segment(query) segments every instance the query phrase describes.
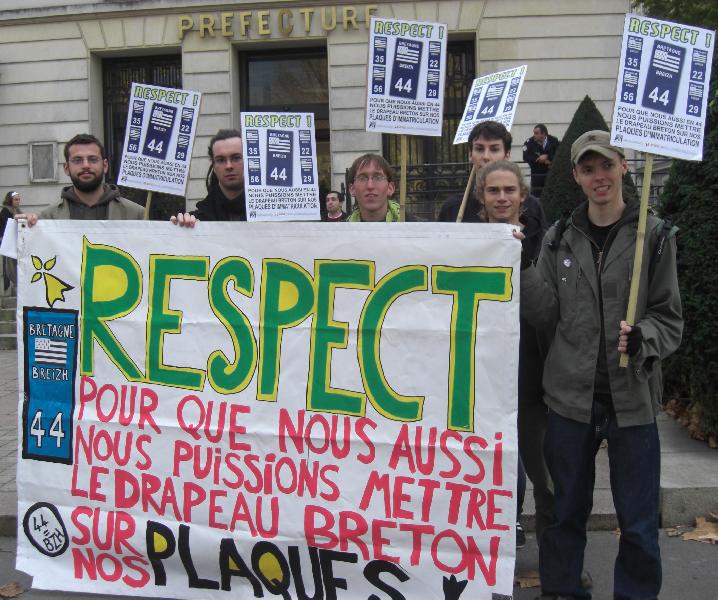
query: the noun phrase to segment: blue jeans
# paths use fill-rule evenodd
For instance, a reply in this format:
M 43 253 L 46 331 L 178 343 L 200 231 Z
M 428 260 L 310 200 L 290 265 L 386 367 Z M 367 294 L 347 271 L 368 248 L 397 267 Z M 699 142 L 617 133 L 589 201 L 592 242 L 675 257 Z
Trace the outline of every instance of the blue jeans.
M 662 575 L 660 552 L 658 541 L 659 509 L 660 449 L 656 424 L 619 428 L 611 406 L 594 399 L 592 422 L 587 424 L 565 418 L 553 412 L 549 413 L 545 442 L 545 456 L 555 489 L 555 519 L 540 539 L 539 566 L 543 593 L 590 599 L 592 595 L 581 587 L 580 579 L 583 566 L 587 521 L 592 509 L 595 474 L 595 456 L 602 440 L 607 439 L 612 494 L 621 532 L 618 555 L 614 567 L 614 600 L 656 600 L 660 591 Z

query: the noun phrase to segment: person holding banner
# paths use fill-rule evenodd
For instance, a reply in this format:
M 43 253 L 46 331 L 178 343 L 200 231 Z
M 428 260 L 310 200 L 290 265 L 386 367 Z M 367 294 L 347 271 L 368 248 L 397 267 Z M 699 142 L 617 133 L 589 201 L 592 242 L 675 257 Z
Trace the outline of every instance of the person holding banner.
M 518 436 L 520 460 L 518 472 L 519 476 L 517 498 L 517 548 L 525 544 L 525 536 L 519 522 L 523 507 L 526 473 L 532 481 L 536 512 L 536 533 L 538 541 L 552 520 L 553 510 L 553 495 L 552 486 L 543 455 L 543 447 L 547 412 L 542 395 L 543 351 L 536 331 L 523 317 L 520 322 L 518 393 Z M 503 159 L 488 163 L 477 173 L 476 196 L 480 205 L 479 215 L 483 222 L 513 224 L 523 232 L 522 255 L 535 261 L 538 257 L 544 233 L 543 224 L 537 216 L 524 210 L 528 190 L 519 167 L 513 162 Z
M 210 163 L 206 179 L 207 196 L 198 202 L 195 210 L 188 213 L 180 213 L 170 219 L 172 223 L 182 226 L 193 227 L 197 221 L 247 221 L 244 185 L 244 171 L 243 150 L 241 132 L 234 129 L 221 129 L 210 140 L 208 147 Z
M 468 158 L 476 171 L 494 161 L 501 160 L 509 160 L 512 142 L 512 136 L 503 124 L 495 121 L 482 121 L 473 128 L 468 137 L 469 151 Z M 438 219 L 439 222 L 456 222 L 462 202 L 463 196 L 457 195 L 449 198 L 441 207 Z M 480 213 L 480 207 L 474 190 L 472 188 L 463 215 L 462 222 L 483 222 Z M 545 214 L 539 199 L 529 194 L 524 201 L 524 211 L 538 218 L 545 231 L 547 227 Z
M 539 556 L 543 598 L 591 598 L 581 585 L 587 521 L 591 511 L 595 471 L 595 455 L 603 439 L 607 440 L 612 492 L 621 533 L 614 573 L 614 598 L 657 598 L 661 587 L 661 561 L 658 541 L 660 453 L 655 414 L 661 399 L 661 361 L 677 349 L 681 339 L 683 320 L 677 279 L 675 229 L 650 215 L 646 229 L 645 256 L 634 326 L 625 323 L 639 208 L 638 203 L 625 204 L 621 183 L 627 168 L 623 149 L 611 145 L 609 132 L 594 130 L 581 135 L 572 146 L 573 175 L 588 199 L 549 230 L 537 263 L 521 255 L 521 313 L 533 326 L 553 336 L 543 375 L 545 400 L 549 410 L 544 453 L 555 487 L 555 521 L 542 533 Z M 620 355 L 629 356 L 629 369 L 619 368 Z
M 382 156 L 370 153 L 361 156 L 354 161 L 349 170 L 349 191 L 356 198 L 357 206 L 347 220 L 349 222 L 398 222 L 400 218 L 400 210 L 399 203 L 390 199 L 395 190 L 394 175 L 392 167 Z M 417 217 L 406 211 L 406 222 L 419 221 Z
M 60 201 L 47 207 L 38 215 L 32 213 L 16 215 L 16 218 L 25 218 L 30 227 L 39 219 L 106 220 L 140 220 L 144 218 L 144 208 L 132 201 L 121 197 L 119 189 L 114 185 L 103 183 L 109 166 L 104 147 L 97 137 L 84 133 L 76 135 L 65 144 L 64 151 L 65 162 L 64 169 L 73 184 L 62 189 Z

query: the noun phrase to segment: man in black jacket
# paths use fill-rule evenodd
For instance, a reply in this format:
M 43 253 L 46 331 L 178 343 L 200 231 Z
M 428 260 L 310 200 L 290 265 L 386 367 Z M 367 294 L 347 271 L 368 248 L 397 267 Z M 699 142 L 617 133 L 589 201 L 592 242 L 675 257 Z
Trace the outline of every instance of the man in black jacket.
M 206 179 L 207 195 L 204 199 L 198 202 L 195 210 L 188 213 L 181 213 L 171 218 L 172 223 L 192 227 L 197 220 L 212 221 L 247 221 L 245 199 L 243 153 L 241 132 L 233 129 L 221 129 L 210 141 L 208 148 L 210 163 Z
M 557 150 L 559 145 L 559 141 L 556 137 L 549 135 L 546 125 L 539 123 L 533 128 L 533 136 L 525 141 L 523 148 L 523 159 L 529 166 L 531 170 L 531 193 L 540 198 L 545 182 L 548 171 L 553 162 Z

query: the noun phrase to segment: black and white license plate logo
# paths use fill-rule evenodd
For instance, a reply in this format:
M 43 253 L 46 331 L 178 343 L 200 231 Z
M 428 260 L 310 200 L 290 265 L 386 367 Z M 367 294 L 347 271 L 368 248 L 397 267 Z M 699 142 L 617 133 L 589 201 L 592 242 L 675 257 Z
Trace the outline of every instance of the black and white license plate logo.
M 175 107 L 156 103 L 154 103 L 151 110 L 149 123 L 142 152 L 143 155 L 165 160 L 170 142 L 177 110 Z
M 391 96 L 403 98 L 413 99 L 417 98 L 423 42 L 398 38 L 396 44 L 395 54 L 389 93 Z
M 677 46 L 656 40 L 654 45 L 643 94 L 642 105 L 647 108 L 670 114 L 674 114 L 676 102 L 684 59 L 685 51 L 683 47 Z
M 268 185 L 276 186 L 291 187 L 293 184 L 293 154 L 292 149 L 293 137 L 293 133 L 289 131 L 271 130 L 267 130 L 267 152 L 266 181 Z
M 23 519 L 23 529 L 26 536 L 35 548 L 44 555 L 52 557 L 58 556 L 64 553 L 69 544 L 68 534 L 62 518 L 55 506 L 45 502 L 38 502 L 28 509 Z

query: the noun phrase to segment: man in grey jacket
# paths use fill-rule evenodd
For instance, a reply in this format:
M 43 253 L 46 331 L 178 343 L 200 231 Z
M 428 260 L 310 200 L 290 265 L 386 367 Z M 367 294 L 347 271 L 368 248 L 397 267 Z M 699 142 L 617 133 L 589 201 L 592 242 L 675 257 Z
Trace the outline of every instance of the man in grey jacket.
M 39 214 L 39 218 L 46 219 L 99 220 L 143 220 L 144 212 L 143 207 L 127 199 L 121 197 L 119 190 L 116 186 L 104 183 L 104 178 L 108 168 L 108 162 L 103 145 L 96 137 L 89 134 L 78 134 L 67 142 L 64 149 L 65 164 L 64 170 L 73 184 L 62 189 L 60 201 L 50 205 Z M 33 225 L 38 219 L 37 214 L 24 215 L 29 225 Z
M 572 146 L 573 174 L 589 200 L 578 207 L 569 218 L 548 230 L 537 265 L 522 260 L 521 285 L 521 313 L 530 323 L 549 334 L 552 341 L 545 364 L 543 380 L 545 400 L 550 410 L 545 441 L 545 456 L 555 487 L 555 520 L 540 539 L 540 570 L 543 598 L 591 598 L 581 584 L 587 522 L 592 506 L 596 452 L 603 438 L 608 440 L 611 486 L 621 534 L 614 573 L 614 598 L 657 598 L 661 584 L 661 564 L 658 536 L 660 453 L 655 414 L 661 399 L 661 363 L 680 343 L 683 323 L 676 271 L 675 232 L 654 216 L 648 216 L 644 258 L 634 326 L 625 323 L 636 238 L 638 205 L 623 202 L 622 180 L 627 168 L 623 150 L 610 144 L 609 132 L 595 130 L 580 136 Z M 629 355 L 629 368 L 619 368 L 620 354 Z

